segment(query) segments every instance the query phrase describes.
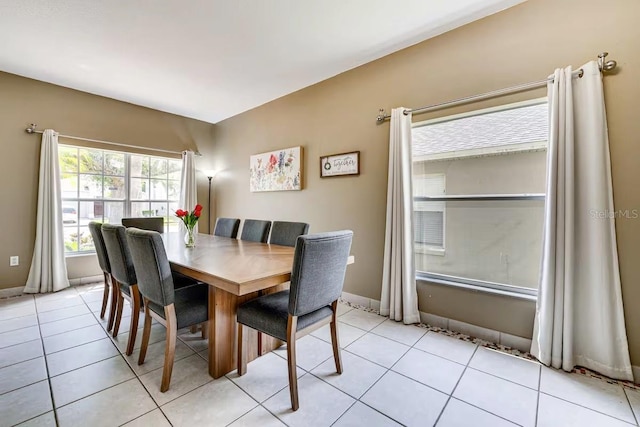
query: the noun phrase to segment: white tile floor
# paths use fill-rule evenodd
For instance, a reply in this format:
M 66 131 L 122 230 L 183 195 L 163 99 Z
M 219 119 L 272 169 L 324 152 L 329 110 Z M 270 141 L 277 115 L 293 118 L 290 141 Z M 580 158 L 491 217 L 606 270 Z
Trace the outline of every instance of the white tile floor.
M 581 375 L 565 373 L 415 326 L 404 326 L 371 313 L 340 305 L 340 329 L 344 373 L 336 375 L 327 326 L 298 341 L 299 412 L 290 411 L 285 349 L 277 350 L 249 363 L 247 375 L 239 378 L 234 371 L 216 381 L 207 375 L 206 342 L 186 331 L 180 331 L 170 391 L 159 393 L 164 347 L 164 327 L 154 326 L 145 365 L 137 366 L 137 350 L 129 358 L 121 355 L 128 337 L 128 317 L 123 318 L 120 335 L 114 341 L 104 332 L 104 321 L 98 318 L 102 293 L 100 285 L 88 285 L 53 294 L 0 300 L 0 425 L 63 426 L 263 426 L 432 426 L 637 426 L 640 413 L 640 391 Z M 136 349 L 142 337 L 138 334 Z

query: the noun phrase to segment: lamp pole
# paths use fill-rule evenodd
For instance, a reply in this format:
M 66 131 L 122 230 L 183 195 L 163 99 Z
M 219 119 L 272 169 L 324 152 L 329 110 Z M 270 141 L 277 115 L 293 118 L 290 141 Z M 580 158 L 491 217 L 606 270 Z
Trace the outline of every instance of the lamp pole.
M 211 225 L 211 191 L 212 179 L 216 176 L 217 172 L 216 170 L 210 169 L 208 170 L 204 170 L 202 171 L 204 175 L 208 178 L 208 230 L 209 234 L 212 234 Z
M 213 176 L 208 176 L 208 233 L 211 234 L 211 228 L 210 230 L 211 220 L 210 222 L 211 216 L 211 185 Z

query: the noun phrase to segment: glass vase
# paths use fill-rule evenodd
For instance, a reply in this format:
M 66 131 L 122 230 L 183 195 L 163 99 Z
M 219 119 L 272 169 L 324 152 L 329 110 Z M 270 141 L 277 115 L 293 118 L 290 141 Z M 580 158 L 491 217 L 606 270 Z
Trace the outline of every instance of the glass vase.
M 194 229 L 191 227 L 187 227 L 186 230 L 184 237 L 185 246 L 188 248 L 192 248 L 195 247 L 195 236 Z

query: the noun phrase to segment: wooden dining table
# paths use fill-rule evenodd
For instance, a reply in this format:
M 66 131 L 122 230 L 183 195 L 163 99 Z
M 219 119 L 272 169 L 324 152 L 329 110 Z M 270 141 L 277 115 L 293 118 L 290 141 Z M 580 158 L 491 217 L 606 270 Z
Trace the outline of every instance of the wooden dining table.
M 164 245 L 172 270 L 209 284 L 208 301 L 209 318 L 208 325 L 208 336 L 209 374 L 215 378 L 219 378 L 236 368 L 237 330 L 236 313 L 238 305 L 261 295 L 286 289 L 290 278 L 295 248 L 240 240 L 204 234 L 197 234 L 195 247 L 186 249 L 182 234 L 175 232 L 162 234 Z M 260 341 L 262 349 L 258 349 L 258 336 L 256 331 L 248 331 L 243 336 L 243 346 L 247 360 L 250 361 L 262 354 L 282 345 L 281 341 L 265 336 Z M 349 263 L 353 263 L 353 257 L 349 257 Z

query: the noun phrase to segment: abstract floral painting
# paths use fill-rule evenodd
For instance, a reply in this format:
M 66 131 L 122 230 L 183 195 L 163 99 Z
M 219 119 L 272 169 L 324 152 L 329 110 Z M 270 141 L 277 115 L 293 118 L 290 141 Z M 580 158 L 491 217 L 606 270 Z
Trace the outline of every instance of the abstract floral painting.
M 302 147 L 299 146 L 250 156 L 250 192 L 276 191 L 302 190 Z

